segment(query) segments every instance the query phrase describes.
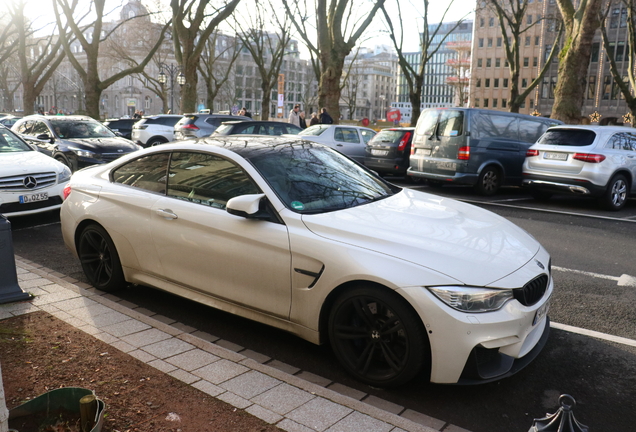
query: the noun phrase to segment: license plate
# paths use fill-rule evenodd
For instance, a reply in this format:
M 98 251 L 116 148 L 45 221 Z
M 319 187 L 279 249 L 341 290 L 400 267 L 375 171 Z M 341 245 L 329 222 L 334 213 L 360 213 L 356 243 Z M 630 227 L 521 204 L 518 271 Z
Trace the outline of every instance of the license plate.
M 416 152 L 416 154 L 424 156 L 430 156 L 431 154 L 431 149 L 417 149 Z
M 452 162 L 437 162 L 436 167 L 438 168 L 436 169 L 445 170 L 456 171 L 456 163 Z
M 543 319 L 547 314 L 549 310 L 549 301 L 545 301 L 547 302 L 537 310 L 533 321 L 533 326 L 535 325 Z
M 48 194 L 49 193 L 45 192 L 43 193 L 24 195 L 20 196 L 19 199 L 21 204 L 39 201 L 47 200 L 48 198 Z
M 553 160 L 566 161 L 568 157 L 569 156 L 565 153 L 561 153 L 548 152 L 544 153 L 544 159 Z
M 372 149 L 371 152 L 372 155 L 377 156 L 387 156 L 389 152 L 387 151 L 389 150 L 384 150 Z

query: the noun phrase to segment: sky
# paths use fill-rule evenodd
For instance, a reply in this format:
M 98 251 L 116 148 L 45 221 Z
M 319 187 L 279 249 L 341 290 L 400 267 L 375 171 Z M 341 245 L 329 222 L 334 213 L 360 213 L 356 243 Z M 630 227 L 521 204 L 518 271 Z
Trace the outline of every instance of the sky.
M 387 9 L 392 16 L 395 25 L 397 28 L 397 9 L 395 5 L 399 1 L 402 11 L 403 22 L 405 30 L 404 47 L 405 52 L 418 50 L 418 32 L 422 26 L 423 0 L 386 0 Z M 24 13 L 33 18 L 37 18 L 40 26 L 54 21 L 52 0 L 27 0 L 27 6 Z M 384 23 L 379 12 L 367 31 L 366 37 L 369 39 L 364 42 L 365 47 L 373 47 L 377 45 L 393 45 L 386 32 Z M 453 5 L 445 17 L 444 22 L 459 20 L 463 18 L 474 19 L 474 10 L 477 0 L 454 0 Z M 445 10 L 451 0 L 430 0 L 428 24 L 434 24 L 441 20 Z M 112 10 L 128 0 L 107 0 L 106 10 Z M 85 9 L 91 0 L 79 0 L 79 9 Z M 158 1 L 167 4 L 167 0 L 141 0 L 145 4 L 152 4 Z M 245 7 L 252 2 L 244 1 L 239 7 Z M 2 2 L 10 2 L 14 0 L 0 0 Z M 359 0 L 353 0 L 354 4 L 359 4 Z M 309 57 L 304 55 L 301 49 L 301 57 Z M 112 19 L 119 15 L 113 15 Z

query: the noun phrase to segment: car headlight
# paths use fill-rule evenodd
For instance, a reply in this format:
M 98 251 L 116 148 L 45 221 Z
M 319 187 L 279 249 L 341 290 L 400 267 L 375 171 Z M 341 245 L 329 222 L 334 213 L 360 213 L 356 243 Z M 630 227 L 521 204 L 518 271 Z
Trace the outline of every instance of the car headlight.
M 495 311 L 499 309 L 509 300 L 514 298 L 512 290 L 482 288 L 459 286 L 443 286 L 441 287 L 428 287 L 428 290 L 449 306 L 459 311 L 475 313 Z
M 71 177 L 72 173 L 69 167 L 65 166 L 62 172 L 58 173 L 58 184 L 65 183 L 69 181 Z
M 72 147 L 68 147 L 68 149 L 74 152 L 77 156 L 82 157 L 94 159 L 98 159 L 98 155 L 96 153 L 89 151 Z

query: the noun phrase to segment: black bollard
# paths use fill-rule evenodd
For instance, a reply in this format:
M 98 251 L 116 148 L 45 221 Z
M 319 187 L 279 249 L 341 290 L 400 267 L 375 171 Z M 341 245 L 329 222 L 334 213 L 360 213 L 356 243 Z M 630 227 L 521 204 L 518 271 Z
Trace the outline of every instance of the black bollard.
M 589 430 L 587 426 L 580 423 L 575 419 L 571 409 L 576 405 L 576 402 L 572 396 L 564 394 L 559 397 L 559 403 L 561 406 L 555 414 L 547 414 L 546 418 L 538 419 L 534 419 L 533 425 L 528 432 L 588 432 Z
M 17 277 L 15 260 L 12 241 L 11 228 L 11 224 L 5 216 L 0 215 L 0 304 L 27 300 L 31 299 L 31 295 L 22 291 L 18 284 Z

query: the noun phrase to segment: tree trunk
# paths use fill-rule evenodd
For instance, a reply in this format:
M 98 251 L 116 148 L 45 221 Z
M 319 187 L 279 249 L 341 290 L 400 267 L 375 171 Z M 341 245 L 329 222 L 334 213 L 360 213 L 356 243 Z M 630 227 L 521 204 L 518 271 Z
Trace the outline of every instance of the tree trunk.
M 341 92 L 340 87 L 340 81 L 344 65 L 344 60 L 345 55 L 323 55 L 321 62 L 323 68 L 319 90 L 319 104 L 321 108 L 326 107 L 328 113 L 333 118 L 334 124 L 339 124 L 340 114 L 339 104 Z
M 423 80 L 421 81 L 418 80 L 414 87 L 414 91 L 409 91 L 409 98 L 411 105 L 411 121 L 410 126 L 415 127 L 420 116 L 421 112 L 421 104 L 422 84 Z
M 261 88 L 263 92 L 261 105 L 261 120 L 269 120 L 270 115 L 271 95 L 272 90 L 273 86 L 262 81 Z

